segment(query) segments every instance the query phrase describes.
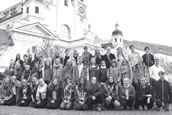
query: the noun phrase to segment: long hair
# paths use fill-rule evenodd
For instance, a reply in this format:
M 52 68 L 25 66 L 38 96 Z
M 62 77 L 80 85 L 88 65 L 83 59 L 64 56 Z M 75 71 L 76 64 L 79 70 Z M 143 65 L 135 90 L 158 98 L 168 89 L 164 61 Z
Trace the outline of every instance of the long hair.
M 60 85 L 60 81 L 56 78 L 53 78 L 50 83 L 49 82 L 48 89 L 51 91 L 58 90 L 59 89 L 61 84 Z M 57 82 L 57 85 L 55 85 L 53 84 L 54 80 L 57 80 L 58 84 Z
M 82 87 L 84 91 L 87 90 L 87 82 L 86 78 L 82 77 L 79 79 L 78 88 L 79 91 Z M 84 84 L 82 85 L 80 81 L 82 80 L 80 79 L 84 79 Z
M 46 60 L 44 63 L 44 69 L 52 69 L 50 60 Z M 46 64 L 48 61 L 50 63 L 48 67 Z

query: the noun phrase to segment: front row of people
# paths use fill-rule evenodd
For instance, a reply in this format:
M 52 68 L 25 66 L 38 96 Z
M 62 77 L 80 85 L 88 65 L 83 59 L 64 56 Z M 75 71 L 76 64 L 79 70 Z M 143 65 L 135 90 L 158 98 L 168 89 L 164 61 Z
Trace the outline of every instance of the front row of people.
M 81 110 L 86 110 L 95 109 L 100 111 L 105 108 L 108 109 L 128 109 L 132 110 L 133 108 L 138 109 L 145 109 L 145 106 L 149 110 L 154 107 L 159 111 L 161 107 L 168 111 L 169 109 L 169 105 L 170 87 L 168 82 L 164 78 L 164 72 L 160 71 L 159 75 L 161 79 L 156 83 L 156 87 L 152 88 L 147 82 L 146 78 L 141 78 L 140 82 L 136 90 L 130 83 L 129 78 L 123 78 L 122 85 L 117 84 L 113 77 L 109 77 L 106 83 L 99 83 L 95 77 L 91 78 L 89 83 L 85 78 L 81 77 L 78 83 L 74 85 L 68 77 L 65 82 L 61 82 L 59 78 L 52 79 L 48 86 L 43 79 L 36 80 L 36 77 L 32 77 L 30 84 L 24 79 L 20 84 L 15 77 L 6 77 L 1 85 L 0 90 L 0 103 L 4 105 L 13 105 L 17 104 L 19 106 L 31 106 L 37 108 L 42 108 L 55 109 L 59 108 L 63 110 L 68 110 L 72 109 Z

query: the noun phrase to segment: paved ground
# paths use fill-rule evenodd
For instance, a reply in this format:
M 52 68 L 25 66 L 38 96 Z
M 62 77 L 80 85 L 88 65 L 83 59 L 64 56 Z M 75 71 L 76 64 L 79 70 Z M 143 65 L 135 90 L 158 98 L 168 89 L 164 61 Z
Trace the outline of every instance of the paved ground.
M 76 111 L 72 110 L 70 111 L 54 110 L 41 109 L 37 109 L 29 107 L 25 107 L 9 106 L 0 106 L 0 115 L 172 115 L 172 104 L 170 107 L 170 111 L 168 112 L 162 111 L 158 112 L 160 111 L 153 111 L 155 110 L 149 111 L 144 110 L 137 111 L 133 110 L 135 111 L 127 111 L 129 110 L 123 111 L 103 111 L 99 112 L 93 111 Z

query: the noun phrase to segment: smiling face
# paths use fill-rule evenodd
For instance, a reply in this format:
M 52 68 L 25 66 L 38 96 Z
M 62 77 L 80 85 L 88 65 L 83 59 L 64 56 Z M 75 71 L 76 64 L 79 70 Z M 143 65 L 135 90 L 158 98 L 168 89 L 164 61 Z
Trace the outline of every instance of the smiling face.
M 27 82 L 26 79 L 23 79 L 22 82 L 22 84 L 24 87 L 27 86 Z
M 146 78 L 141 78 L 141 84 L 144 85 L 145 85 L 147 81 L 146 82 Z
M 128 87 L 130 83 L 129 80 L 129 78 L 125 78 L 124 77 L 123 82 L 124 87 Z
M 45 66 L 50 66 L 50 61 L 48 59 L 45 64 L 47 65 Z
M 109 83 L 113 83 L 114 81 L 113 77 L 111 75 L 108 80 L 109 80 Z
M 96 61 L 94 57 L 92 57 L 91 60 L 91 64 L 96 64 Z
M 39 85 L 42 86 L 45 84 L 44 80 L 43 79 L 39 79 Z
M 97 80 L 96 77 L 92 77 L 91 79 L 91 83 L 94 84 L 96 84 Z
M 10 78 L 9 77 L 5 77 L 7 78 L 4 78 L 4 84 L 5 86 L 9 86 L 10 82 Z
M 58 80 L 56 79 L 53 80 L 53 85 L 57 85 L 58 84 Z
M 80 83 L 83 84 L 84 84 L 84 78 L 80 78 Z

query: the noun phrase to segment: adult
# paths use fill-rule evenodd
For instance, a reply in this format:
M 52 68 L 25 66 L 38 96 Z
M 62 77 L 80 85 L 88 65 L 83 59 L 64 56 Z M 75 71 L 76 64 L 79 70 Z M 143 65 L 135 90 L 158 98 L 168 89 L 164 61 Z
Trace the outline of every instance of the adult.
M 67 48 L 65 51 L 65 54 L 63 66 L 65 67 L 65 66 L 67 62 L 70 57 L 69 54 L 69 50 Z
M 115 60 L 115 55 L 111 53 L 111 48 L 109 47 L 108 46 L 106 54 L 103 56 L 103 60 L 105 60 L 107 69 L 109 69 L 111 65 L 111 62 L 114 58 Z
M 101 53 L 99 49 L 96 49 L 95 52 L 96 64 L 100 67 L 101 62 L 103 59 L 103 55 L 102 57 Z
M 149 47 L 145 47 L 144 49 L 146 53 L 142 56 L 143 60 L 143 61 L 147 67 L 150 67 L 154 65 L 154 57 L 150 52 L 150 48 Z
M 118 47 L 117 50 L 116 61 L 117 59 L 118 68 L 120 68 L 124 59 L 125 61 L 126 59 L 125 55 L 124 57 L 123 49 L 120 47 Z
M 135 49 L 134 45 L 130 45 L 129 48 L 131 51 L 129 55 L 128 56 L 128 60 L 131 68 L 134 69 L 137 65 L 138 64 L 140 59 L 140 55 L 139 52 L 136 52 Z
M 84 52 L 82 56 L 83 58 L 83 63 L 84 65 L 89 66 L 90 64 L 90 62 L 92 55 L 88 50 L 88 47 L 86 45 L 84 48 Z

